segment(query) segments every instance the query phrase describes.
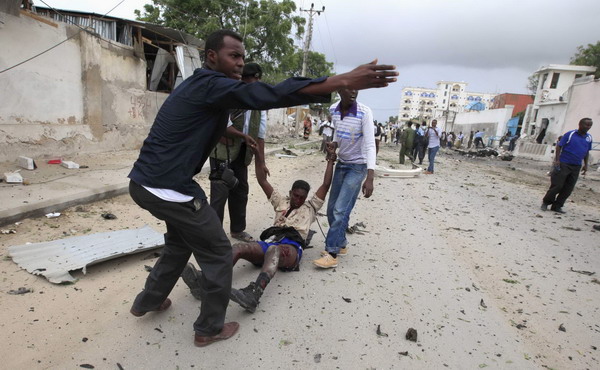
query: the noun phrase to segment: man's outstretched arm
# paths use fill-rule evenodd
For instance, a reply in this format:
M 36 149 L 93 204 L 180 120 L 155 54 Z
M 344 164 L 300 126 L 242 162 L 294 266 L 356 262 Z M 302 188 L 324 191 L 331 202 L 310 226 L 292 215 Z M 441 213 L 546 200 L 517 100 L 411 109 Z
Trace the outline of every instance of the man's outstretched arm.
M 328 192 L 331 185 L 333 174 L 333 170 L 335 162 L 337 157 L 335 153 L 336 147 L 335 145 L 327 145 L 327 153 L 326 158 L 327 164 L 322 185 L 318 188 L 315 194 L 319 199 L 324 200 Z
M 358 90 L 386 87 L 390 83 L 396 82 L 398 74 L 395 70 L 396 67 L 392 65 L 378 65 L 376 59 L 370 63 L 362 65 L 349 72 L 329 77 L 325 81 L 308 85 L 297 91 L 302 94 L 321 95 L 328 94 L 343 88 Z

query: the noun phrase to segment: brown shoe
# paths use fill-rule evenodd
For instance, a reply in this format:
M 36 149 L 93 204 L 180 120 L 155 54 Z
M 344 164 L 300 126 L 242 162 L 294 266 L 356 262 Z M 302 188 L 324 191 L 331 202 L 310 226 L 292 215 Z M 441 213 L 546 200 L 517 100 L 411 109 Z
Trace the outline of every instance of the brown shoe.
M 162 312 L 166 310 L 170 307 L 172 303 L 170 299 L 166 298 L 163 302 L 159 307 L 159 308 L 155 310 L 151 310 L 151 311 L 158 312 Z M 133 307 L 130 309 L 130 313 L 135 316 L 138 317 L 144 316 L 147 312 L 151 312 L 149 311 L 135 311 Z
M 213 343 L 217 341 L 229 339 L 231 337 L 236 334 L 239 328 L 239 323 L 235 322 L 230 322 L 224 324 L 222 331 L 218 334 L 211 336 L 203 336 L 195 334 L 194 342 L 195 346 L 199 347 L 203 347 Z

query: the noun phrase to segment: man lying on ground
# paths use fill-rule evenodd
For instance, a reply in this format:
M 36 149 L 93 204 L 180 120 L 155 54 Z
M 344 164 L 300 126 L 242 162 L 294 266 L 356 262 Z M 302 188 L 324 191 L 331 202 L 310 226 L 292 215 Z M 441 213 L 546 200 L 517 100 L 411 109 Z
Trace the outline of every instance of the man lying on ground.
M 275 190 L 267 179 L 266 173 L 259 168 L 259 163 L 263 163 L 260 157 L 256 159 L 256 174 L 258 182 L 275 210 L 275 218 L 274 225 L 261 233 L 261 241 L 233 244 L 233 264 L 235 265 L 240 258 L 262 267 L 261 271 L 255 282 L 251 282 L 247 287 L 238 290 L 232 288 L 229 298 L 251 313 L 255 312 L 265 288 L 274 276 L 278 268 L 284 271 L 290 271 L 297 270 L 302 256 L 303 249 L 311 225 L 316 218 L 317 211 L 323 206 L 326 196 L 331 184 L 334 165 L 336 159 L 335 146 L 328 146 L 326 160 L 327 164 L 323 182 L 311 199 L 306 201 L 311 186 L 306 181 L 300 180 L 295 181 L 287 197 Z M 203 293 L 201 288 L 202 272 L 196 270 L 193 264 L 188 263 L 182 274 L 183 279 L 190 289 L 193 296 L 197 299 L 202 299 Z

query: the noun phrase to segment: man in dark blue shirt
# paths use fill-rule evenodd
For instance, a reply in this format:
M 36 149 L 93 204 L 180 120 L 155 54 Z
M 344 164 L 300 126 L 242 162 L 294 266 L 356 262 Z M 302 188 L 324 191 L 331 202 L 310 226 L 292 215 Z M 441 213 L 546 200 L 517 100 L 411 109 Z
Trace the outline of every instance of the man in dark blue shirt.
M 562 208 L 565 202 L 572 192 L 578 179 L 579 173 L 585 174 L 587 172 L 589 152 L 592 145 L 592 137 L 588 132 L 594 122 L 589 118 L 584 118 L 579 121 L 579 126 L 578 130 L 573 130 L 564 134 L 556 147 L 555 158 L 553 164 L 554 168 L 551 177 L 551 184 L 549 189 L 543 199 L 542 210 L 546 211 L 548 206 L 551 205 L 551 210 L 560 213 L 566 213 Z M 584 164 L 582 168 L 582 160 Z
M 160 109 L 130 174 L 130 194 L 136 203 L 166 223 L 165 245 L 162 254 L 147 278 L 144 289 L 136 298 L 130 311 L 135 316 L 142 316 L 151 311 L 165 311 L 172 304 L 168 297 L 192 254 L 203 271 L 201 313 L 194 324 L 194 344 L 201 347 L 233 336 L 240 326 L 237 322 L 224 323 L 231 288 L 232 272 L 232 252 L 231 245 L 214 210 L 207 203 L 205 194 L 193 177 L 199 172 L 226 128 L 230 109 L 260 110 L 329 101 L 330 93 L 344 87 L 354 89 L 384 87 L 396 80 L 395 66 L 377 65 L 376 60 L 346 73 L 317 79 L 293 78 L 274 86 L 259 82 L 248 84 L 241 82 L 245 53 L 241 36 L 232 31 L 223 30 L 212 33 L 205 41 L 205 64 L 173 91 Z

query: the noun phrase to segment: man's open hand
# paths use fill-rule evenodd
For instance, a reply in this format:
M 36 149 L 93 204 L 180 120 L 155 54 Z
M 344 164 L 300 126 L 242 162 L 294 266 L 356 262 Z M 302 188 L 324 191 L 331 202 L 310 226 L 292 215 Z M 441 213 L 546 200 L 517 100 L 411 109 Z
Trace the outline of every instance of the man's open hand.
M 396 77 L 399 73 L 395 71 L 396 67 L 392 65 L 377 65 L 377 58 L 371 62 L 360 66 L 349 72 L 344 74 L 344 81 L 347 89 L 352 89 L 359 90 L 364 89 L 385 87 L 389 84 L 397 81 Z

